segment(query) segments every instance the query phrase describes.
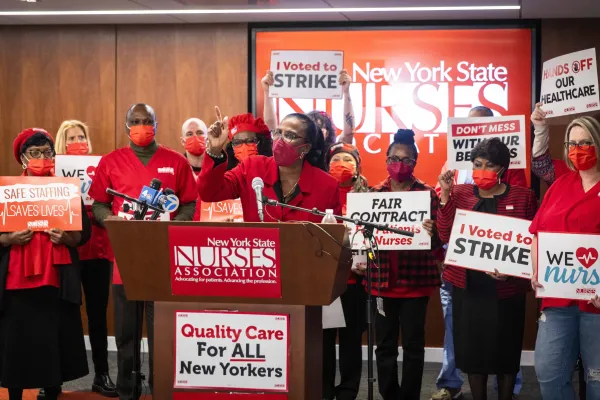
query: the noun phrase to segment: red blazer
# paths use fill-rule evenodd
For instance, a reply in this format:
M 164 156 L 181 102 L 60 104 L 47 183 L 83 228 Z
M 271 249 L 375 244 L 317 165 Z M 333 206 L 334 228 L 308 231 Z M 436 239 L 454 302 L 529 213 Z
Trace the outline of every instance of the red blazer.
M 437 211 L 437 227 L 440 238 L 444 243 L 448 244 L 455 216 L 456 209 L 473 210 L 480 199 L 475 195 L 476 185 L 464 184 L 466 185 L 455 185 L 452 189 L 450 199 L 446 205 Z M 508 192 L 497 197 L 497 215 L 506 216 L 529 220 L 533 220 L 537 210 L 537 200 L 534 193 L 530 190 L 519 186 L 508 186 Z M 499 298 L 504 298 L 528 291 L 530 287 L 530 280 L 510 277 L 505 281 L 497 281 L 497 290 Z M 444 268 L 443 279 L 460 288 L 466 288 L 466 269 L 448 265 Z
M 256 177 L 262 178 L 264 182 L 263 194 L 270 199 L 277 200 L 277 195 L 273 187 L 279 179 L 279 171 L 273 157 L 257 156 L 250 157 L 231 170 L 226 171 L 227 161 L 215 166 L 213 158 L 205 156 L 203 160 L 202 169 L 197 181 L 198 192 L 203 202 L 215 202 L 239 198 L 242 203 L 244 222 L 259 222 L 258 209 L 255 193 L 252 187 L 252 180 Z M 328 209 L 333 209 L 335 214 L 341 215 L 341 208 L 338 182 L 326 172 L 305 161 L 298 183 L 301 192 L 290 201 L 290 205 L 311 209 L 316 208 L 321 211 Z M 283 221 L 287 222 L 300 221 L 321 222 L 322 217 L 308 213 L 288 209 L 281 207 L 265 206 L 264 222 L 274 222 Z

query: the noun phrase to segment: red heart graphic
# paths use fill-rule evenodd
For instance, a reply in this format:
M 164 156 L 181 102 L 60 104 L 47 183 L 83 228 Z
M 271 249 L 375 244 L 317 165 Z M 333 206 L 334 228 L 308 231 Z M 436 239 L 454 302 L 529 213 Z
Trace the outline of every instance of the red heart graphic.
M 576 250 L 576 257 L 581 264 L 586 268 L 590 268 L 591 266 L 595 264 L 598 259 L 598 251 L 594 248 L 590 248 L 586 249 L 586 248 L 581 247 Z
M 86 170 L 86 174 L 91 178 L 95 176 L 95 172 L 96 168 L 95 166 L 89 166 Z

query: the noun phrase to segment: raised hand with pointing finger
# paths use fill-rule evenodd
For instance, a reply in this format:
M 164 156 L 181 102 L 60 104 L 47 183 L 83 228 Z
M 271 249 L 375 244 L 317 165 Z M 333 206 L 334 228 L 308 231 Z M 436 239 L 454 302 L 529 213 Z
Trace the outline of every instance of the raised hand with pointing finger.
M 217 119 L 208 129 L 208 133 L 207 137 L 208 141 L 208 154 L 211 156 L 217 156 L 222 155 L 223 149 L 227 142 L 229 133 L 228 128 L 228 118 L 227 116 L 223 118 L 220 110 L 217 105 L 215 108 Z

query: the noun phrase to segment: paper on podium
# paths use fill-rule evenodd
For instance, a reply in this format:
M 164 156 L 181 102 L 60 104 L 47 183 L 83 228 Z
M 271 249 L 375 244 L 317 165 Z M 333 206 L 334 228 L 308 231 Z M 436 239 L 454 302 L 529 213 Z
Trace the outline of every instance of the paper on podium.
M 338 328 L 345 328 L 346 326 L 342 305 L 340 298 L 338 297 L 335 301 L 328 306 L 323 306 L 322 315 L 322 321 L 323 329 Z

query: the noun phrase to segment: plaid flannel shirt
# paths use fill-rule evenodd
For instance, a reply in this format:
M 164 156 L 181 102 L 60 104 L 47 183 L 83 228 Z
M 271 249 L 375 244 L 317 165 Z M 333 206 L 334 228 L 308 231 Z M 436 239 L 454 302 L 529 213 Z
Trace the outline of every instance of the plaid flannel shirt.
M 379 267 L 373 269 L 373 288 L 387 289 L 391 286 L 397 287 L 406 286 L 439 286 L 441 283 L 440 275 L 438 271 L 438 261 L 434 253 L 434 250 L 441 248 L 442 244 L 436 231 L 432 239 L 432 250 L 415 250 L 379 251 Z M 416 179 L 409 191 L 429 191 L 431 195 L 431 212 L 430 219 L 436 220 L 439 203 L 438 197 L 434 189 L 417 180 Z M 391 192 L 391 180 L 388 176 L 386 180 L 371 189 L 372 192 Z M 397 277 L 397 281 L 390 285 L 390 273 L 391 257 L 396 257 L 398 266 Z

